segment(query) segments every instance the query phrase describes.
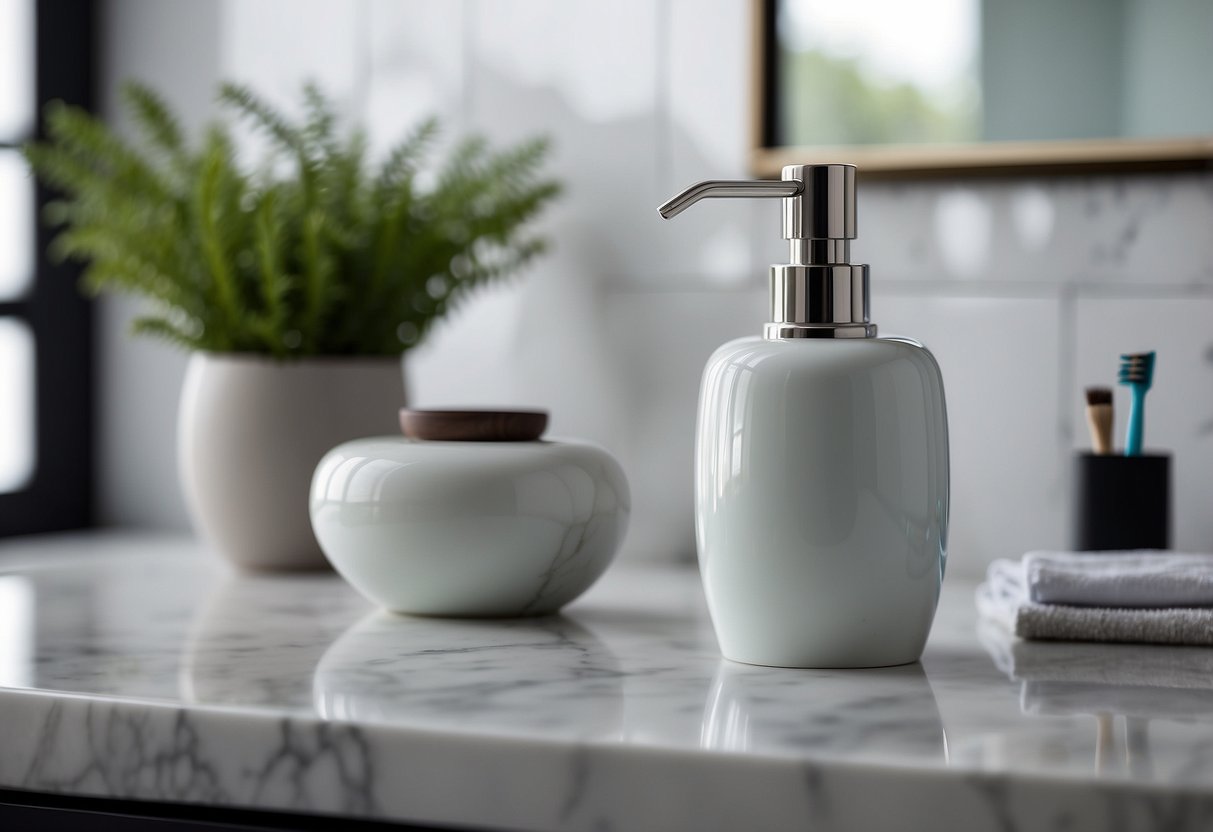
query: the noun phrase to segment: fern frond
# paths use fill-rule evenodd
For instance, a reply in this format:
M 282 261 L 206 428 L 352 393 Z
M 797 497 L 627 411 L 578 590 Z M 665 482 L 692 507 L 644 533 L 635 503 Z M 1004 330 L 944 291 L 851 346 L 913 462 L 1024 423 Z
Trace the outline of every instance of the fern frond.
M 335 213 L 356 217 L 369 206 L 364 205 L 364 172 L 367 149 L 367 138 L 365 132 L 357 130 L 351 134 L 344 148 L 335 148 L 329 157 L 329 163 L 324 169 L 327 174 L 326 180 L 330 210 Z
M 285 305 L 290 288 L 290 280 L 283 270 L 281 249 L 283 234 L 282 224 L 275 215 L 277 191 L 271 190 L 266 193 L 257 207 L 254 228 L 254 242 L 259 270 L 261 297 L 264 308 L 264 322 L 260 329 L 260 334 L 268 350 L 275 355 L 285 355 L 286 347 L 281 337 L 287 314 Z
M 304 88 L 305 118 L 297 124 L 244 85 L 223 84 L 218 96 L 231 112 L 271 138 L 268 158 L 254 170 L 240 164 L 228 132 L 218 124 L 196 146 L 188 142 L 170 108 L 148 87 L 133 83 L 124 90 L 125 103 L 140 126 L 139 142 L 128 142 L 89 114 L 60 104 L 46 108 L 48 141 L 24 147 L 25 158 L 40 177 L 64 192 L 46 211 L 46 221 L 59 227 L 51 252 L 86 264 L 82 282 L 87 290 L 129 293 L 150 299 L 156 313 L 139 320 L 136 329 L 191 349 L 253 351 L 289 358 L 311 355 L 389 354 L 414 347 L 436 320 L 481 286 L 519 271 L 544 250 L 545 240 L 525 230 L 561 188 L 539 174 L 550 147 L 540 139 L 495 152 L 481 136 L 460 141 L 433 178 L 418 177 L 439 128 L 435 119 L 419 123 L 374 170 L 368 167 L 366 135 L 338 130 L 337 112 L 314 85 Z M 284 175 L 283 161 L 294 163 L 295 172 Z
M 224 321 L 233 328 L 240 315 L 236 285 L 232 270 L 232 261 L 222 233 L 220 207 L 221 191 L 226 167 L 231 161 L 230 149 L 219 131 L 212 130 L 209 134 L 195 193 L 195 205 L 198 242 L 207 264 L 214 292 L 214 301 Z M 229 339 L 224 347 L 231 347 Z
M 420 123 L 405 140 L 394 146 L 381 168 L 375 183 L 376 194 L 381 197 L 389 195 L 399 188 L 402 183 L 412 178 L 421 160 L 439 134 L 439 126 L 436 119 L 430 118 Z
M 179 123 L 166 104 L 150 87 L 134 82 L 128 82 L 122 86 L 121 92 L 124 100 L 135 117 L 136 122 L 153 145 L 168 153 L 175 160 L 181 159 L 185 151 L 185 144 Z
M 333 141 L 333 133 L 336 117 L 334 110 L 315 83 L 309 81 L 304 86 L 304 98 L 307 115 L 306 122 L 302 132 L 302 137 L 307 144 L 333 151 L 336 147 Z
M 46 121 L 47 129 L 61 163 L 74 162 L 89 168 L 92 180 L 103 179 L 118 187 L 158 200 L 171 197 L 169 185 L 159 172 L 152 168 L 142 155 L 138 154 L 105 125 L 82 110 L 59 102 L 51 102 L 47 108 Z M 65 186 L 72 190 L 72 183 L 64 182 Z
M 88 227 L 74 227 L 59 235 L 52 244 L 51 253 L 55 258 L 82 260 L 89 263 L 84 275 L 85 285 L 95 292 L 113 288 L 145 295 L 191 314 L 203 314 L 207 303 L 193 291 L 193 287 L 166 272 L 163 267 L 139 247 L 111 229 Z
M 188 334 L 163 317 L 143 316 L 135 319 L 130 327 L 133 334 L 154 336 L 168 341 L 189 350 L 205 349 L 196 336 Z
M 121 202 L 124 194 L 129 196 L 132 192 L 119 190 L 108 175 L 75 154 L 68 152 L 60 146 L 49 144 L 28 144 L 21 150 L 27 161 L 38 173 L 45 182 L 71 195 L 78 197 L 85 195 L 108 202 Z
M 305 277 L 301 332 L 305 347 L 313 350 L 320 339 L 319 325 L 327 298 L 326 291 L 331 275 L 332 264 L 330 256 L 321 246 L 324 218 L 320 212 L 314 211 L 303 218 L 303 248 Z
M 218 99 L 222 103 L 230 105 L 279 143 L 282 148 L 297 153 L 302 153 L 306 144 L 300 131 L 269 104 L 245 85 L 224 82 L 220 87 Z

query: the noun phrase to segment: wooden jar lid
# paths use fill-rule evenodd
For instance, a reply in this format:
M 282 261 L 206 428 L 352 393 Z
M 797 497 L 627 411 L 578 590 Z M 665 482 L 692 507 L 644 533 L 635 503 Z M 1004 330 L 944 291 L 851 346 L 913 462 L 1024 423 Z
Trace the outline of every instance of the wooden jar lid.
M 411 439 L 438 441 L 524 442 L 539 440 L 547 426 L 549 416 L 546 411 L 437 410 L 419 410 L 403 408 L 398 413 L 403 434 Z

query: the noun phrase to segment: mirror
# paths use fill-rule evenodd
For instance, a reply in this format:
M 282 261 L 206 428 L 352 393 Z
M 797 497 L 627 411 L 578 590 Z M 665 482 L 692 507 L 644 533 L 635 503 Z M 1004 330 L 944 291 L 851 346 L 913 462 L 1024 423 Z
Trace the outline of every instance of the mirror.
M 856 162 L 866 176 L 1073 171 L 1207 167 L 1213 156 L 1213 4 L 1205 0 L 937 0 L 753 0 L 755 23 L 755 118 L 753 167 L 760 176 L 778 176 L 780 166 L 812 160 Z

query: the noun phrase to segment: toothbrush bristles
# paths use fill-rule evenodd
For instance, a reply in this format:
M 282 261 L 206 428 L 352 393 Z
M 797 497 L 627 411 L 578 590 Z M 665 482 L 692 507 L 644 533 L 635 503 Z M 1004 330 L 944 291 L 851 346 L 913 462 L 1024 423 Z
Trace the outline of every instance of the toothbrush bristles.
M 1120 367 L 1118 373 L 1118 382 L 1122 384 L 1147 384 L 1151 382 L 1155 356 L 1154 352 L 1122 355 Z
M 1113 399 L 1112 389 L 1104 387 L 1090 387 L 1085 390 L 1087 404 L 1090 406 L 1104 405 L 1111 404 Z

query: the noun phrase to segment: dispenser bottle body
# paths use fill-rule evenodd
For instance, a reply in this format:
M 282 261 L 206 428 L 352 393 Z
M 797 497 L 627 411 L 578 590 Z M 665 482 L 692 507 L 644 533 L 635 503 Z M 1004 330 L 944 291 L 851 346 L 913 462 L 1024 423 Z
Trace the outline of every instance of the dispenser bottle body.
M 724 656 L 751 664 L 794 667 L 865 667 L 903 664 L 919 659 L 933 619 L 945 567 L 949 494 L 949 471 L 946 408 L 940 369 L 929 351 L 915 342 L 899 338 L 780 339 L 746 338 L 721 346 L 706 365 L 700 391 L 696 469 L 696 525 L 700 565 L 709 607 Z

